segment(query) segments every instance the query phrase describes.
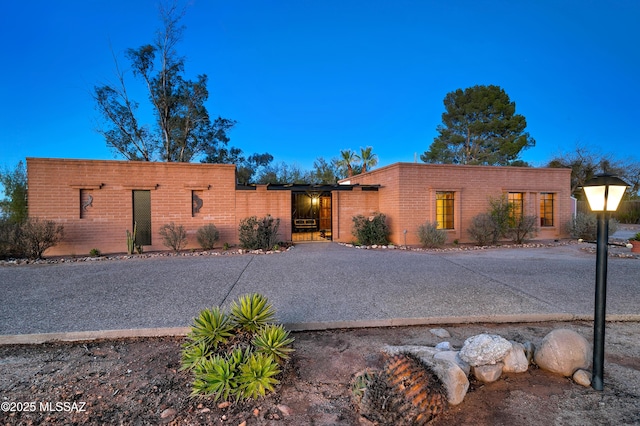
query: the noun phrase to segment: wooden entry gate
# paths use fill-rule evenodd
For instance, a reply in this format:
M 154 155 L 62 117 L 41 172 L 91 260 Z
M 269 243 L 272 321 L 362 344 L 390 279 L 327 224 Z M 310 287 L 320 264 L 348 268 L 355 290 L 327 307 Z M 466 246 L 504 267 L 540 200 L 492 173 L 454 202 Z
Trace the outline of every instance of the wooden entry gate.
M 310 191 L 298 192 L 292 191 L 292 241 L 330 241 L 332 231 L 331 208 L 331 192 L 316 192 Z

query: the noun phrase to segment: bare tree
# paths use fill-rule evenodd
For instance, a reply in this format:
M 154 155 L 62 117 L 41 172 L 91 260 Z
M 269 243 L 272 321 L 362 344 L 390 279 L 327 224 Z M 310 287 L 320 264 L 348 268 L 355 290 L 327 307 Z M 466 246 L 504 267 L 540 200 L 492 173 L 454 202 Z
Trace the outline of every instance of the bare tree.
M 184 15 L 184 10 L 178 10 L 175 4 L 169 8 L 160 6 L 160 15 L 163 25 L 153 43 L 134 49 L 128 49 L 125 55 L 132 67 L 133 75 L 145 84 L 155 117 L 155 126 L 141 125 L 137 117 L 138 103 L 130 98 L 126 87 L 124 75 L 114 57 L 116 64 L 117 83 L 95 86 L 93 95 L 98 110 L 107 124 L 98 131 L 104 136 L 108 146 L 127 159 L 148 161 L 157 160 L 169 162 L 187 162 L 202 154 L 215 157 L 216 150 L 224 149 L 229 140 L 225 133 L 234 126 L 235 121 L 219 117 L 212 121 L 204 104 L 208 100 L 207 75 L 201 74 L 195 81 L 184 79 L 185 59 L 177 54 L 177 46 L 181 40 L 184 29 L 180 22 Z

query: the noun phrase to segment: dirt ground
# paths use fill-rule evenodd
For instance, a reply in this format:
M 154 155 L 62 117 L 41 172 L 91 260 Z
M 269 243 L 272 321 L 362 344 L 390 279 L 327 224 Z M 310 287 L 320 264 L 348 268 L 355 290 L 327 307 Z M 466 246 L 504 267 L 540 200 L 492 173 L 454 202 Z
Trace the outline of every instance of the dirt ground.
M 155 338 L 11 346 L 0 346 L 0 397 L 2 404 L 1 425 L 78 424 L 262 425 L 360 425 L 371 424 L 358 415 L 351 393 L 350 382 L 355 374 L 366 368 L 380 368 L 383 361 L 380 348 L 385 345 L 434 345 L 443 340 L 430 333 L 428 326 L 387 328 L 353 329 L 293 333 L 296 352 L 280 378 L 281 382 L 276 392 L 258 401 L 224 407 L 206 398 L 190 398 L 190 373 L 179 371 L 181 337 Z M 551 374 L 532 366 L 527 373 L 503 375 L 497 382 L 486 384 L 472 381 L 469 393 L 461 404 L 451 407 L 434 421 L 433 425 L 640 425 L 640 323 L 608 323 L 606 331 L 605 389 L 601 392 L 575 384 L 570 379 Z M 510 340 L 538 344 L 546 334 L 555 328 L 571 328 L 592 341 L 592 322 L 574 322 L 570 323 L 483 324 L 436 326 L 448 330 L 452 337 L 447 340 L 458 349 L 466 338 L 484 332 L 498 334 Z

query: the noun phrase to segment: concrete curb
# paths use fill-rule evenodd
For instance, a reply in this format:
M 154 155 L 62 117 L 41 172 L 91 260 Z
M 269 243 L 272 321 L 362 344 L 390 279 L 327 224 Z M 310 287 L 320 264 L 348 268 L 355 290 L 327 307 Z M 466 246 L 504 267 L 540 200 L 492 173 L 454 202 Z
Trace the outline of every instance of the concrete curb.
M 405 318 L 380 320 L 301 323 L 284 324 L 285 328 L 292 331 L 317 331 L 337 329 L 391 327 L 437 325 L 449 324 L 453 325 L 483 323 L 515 323 L 550 322 L 593 321 L 593 316 L 587 315 L 563 314 L 532 314 L 528 315 L 507 315 L 456 317 Z M 185 336 L 190 331 L 190 327 L 174 327 L 172 328 L 156 328 L 69 332 L 14 335 L 0 335 L 0 345 L 41 344 L 55 342 L 73 342 L 114 339 Z M 640 315 L 634 314 L 627 315 L 607 315 L 606 322 L 640 322 Z

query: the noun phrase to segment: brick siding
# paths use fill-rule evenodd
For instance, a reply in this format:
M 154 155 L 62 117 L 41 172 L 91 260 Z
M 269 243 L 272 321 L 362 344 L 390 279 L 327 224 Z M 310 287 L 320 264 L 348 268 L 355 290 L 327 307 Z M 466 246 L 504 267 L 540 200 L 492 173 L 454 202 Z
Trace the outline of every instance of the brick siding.
M 213 223 L 220 232 L 219 244 L 238 244 L 238 225 L 245 217 L 270 215 L 280 219 L 279 238 L 284 241 L 291 241 L 291 190 L 269 190 L 268 185 L 258 185 L 253 189 L 236 189 L 234 165 L 27 158 L 29 216 L 58 222 L 65 227 L 65 238 L 59 245 L 48 250 L 46 255 L 85 255 L 94 247 L 105 253 L 126 252 L 126 230 L 133 230 L 133 190 L 150 190 L 151 200 L 152 244 L 144 250 L 166 250 L 158 231 L 161 226 L 170 222 L 183 225 L 188 233 L 188 248 L 198 248 L 195 232 L 204 224 Z M 436 221 L 436 191 L 455 191 L 454 220 L 455 229 L 448 231 L 449 240 L 470 241 L 467 230 L 474 216 L 488 209 L 488 199 L 507 192 L 523 192 L 525 196 L 525 214 L 539 216 L 539 193 L 554 192 L 554 227 L 542 227 L 536 238 L 543 239 L 566 237 L 564 225 L 571 218 L 570 185 L 570 169 L 462 166 L 397 163 L 349 179 L 353 190 L 332 190 L 332 236 L 334 241 L 350 242 L 354 240 L 352 233 L 352 216 L 380 212 L 386 215 L 391 231 L 391 241 L 397 244 L 406 244 L 418 244 L 417 227 L 427 221 Z M 192 196 L 193 192 L 203 201 L 199 213 L 192 210 Z M 360 185 L 379 185 L 378 191 L 364 190 Z

